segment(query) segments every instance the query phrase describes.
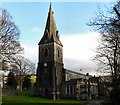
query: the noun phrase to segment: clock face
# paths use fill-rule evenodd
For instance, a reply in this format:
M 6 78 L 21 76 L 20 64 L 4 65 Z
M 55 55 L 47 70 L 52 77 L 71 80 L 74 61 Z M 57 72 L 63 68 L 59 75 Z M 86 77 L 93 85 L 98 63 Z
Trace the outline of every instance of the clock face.
M 47 67 L 47 63 L 44 63 L 44 67 Z

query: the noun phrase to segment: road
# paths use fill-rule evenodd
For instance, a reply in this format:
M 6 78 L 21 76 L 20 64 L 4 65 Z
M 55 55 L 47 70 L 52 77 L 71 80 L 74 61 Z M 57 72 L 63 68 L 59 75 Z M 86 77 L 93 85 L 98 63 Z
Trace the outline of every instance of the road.
M 102 105 L 103 100 L 99 100 L 95 99 L 97 100 L 90 100 L 88 104 L 89 105 Z

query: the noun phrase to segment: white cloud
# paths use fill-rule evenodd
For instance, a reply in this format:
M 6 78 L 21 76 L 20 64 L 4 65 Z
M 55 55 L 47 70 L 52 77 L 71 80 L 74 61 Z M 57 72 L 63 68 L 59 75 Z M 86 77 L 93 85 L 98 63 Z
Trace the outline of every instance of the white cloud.
M 31 32 L 40 33 L 41 31 L 39 27 L 33 27 L 31 30 Z
M 71 70 L 82 73 L 86 73 L 84 74 L 89 73 L 91 75 L 95 75 L 96 73 L 96 71 L 95 71 L 97 68 L 95 64 L 91 61 L 83 60 L 79 60 L 67 58 L 64 58 L 64 65 L 66 69 L 70 69 Z M 82 71 L 79 70 L 82 69 Z
M 32 61 L 33 63 L 37 63 L 38 57 L 38 46 L 36 44 L 35 46 L 26 44 L 24 43 L 21 44 L 24 49 L 24 56 Z
M 76 59 L 87 60 L 91 58 L 93 55 L 94 57 L 95 52 L 93 50 L 97 47 L 98 43 L 97 38 L 98 40 L 99 34 L 95 32 L 89 32 L 91 33 L 84 34 L 80 35 L 82 34 L 67 35 L 66 36 L 61 38 L 63 45 L 64 57 L 69 58 Z
M 82 34 L 66 35 L 62 35 L 61 39 L 63 46 L 63 52 L 64 62 L 65 68 L 76 71 L 80 72 L 79 71 L 82 67 L 82 72 L 85 73 L 89 72 L 91 74 L 95 74 L 96 66 L 91 60 L 91 59 L 95 54 L 96 53 L 92 50 L 95 50 L 98 45 L 98 41 L 97 41 L 99 37 L 99 34 L 94 32 L 90 32 L 86 34 Z M 38 56 L 38 45 L 33 45 L 35 46 L 24 44 L 21 45 L 24 47 L 25 51 L 25 57 L 29 58 L 29 59 L 37 64 Z
M 88 32 L 90 33 L 82 34 L 66 35 L 65 37 L 65 35 L 61 38 L 63 45 L 64 62 L 66 68 L 76 71 L 81 72 L 79 71 L 82 67 L 82 72 L 85 73 L 89 72 L 91 74 L 95 74 L 95 71 L 97 68 L 93 61 L 92 63 L 92 58 L 94 57 L 96 53 L 94 51 L 98 45 L 99 33 L 93 32 Z

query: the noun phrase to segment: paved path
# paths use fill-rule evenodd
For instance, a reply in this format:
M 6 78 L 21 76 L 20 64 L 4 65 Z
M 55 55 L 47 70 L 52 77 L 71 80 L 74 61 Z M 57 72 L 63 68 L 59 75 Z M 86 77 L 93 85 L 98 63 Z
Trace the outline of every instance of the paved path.
M 99 100 L 95 99 L 97 100 L 90 100 L 88 104 L 89 105 L 102 105 L 103 100 Z

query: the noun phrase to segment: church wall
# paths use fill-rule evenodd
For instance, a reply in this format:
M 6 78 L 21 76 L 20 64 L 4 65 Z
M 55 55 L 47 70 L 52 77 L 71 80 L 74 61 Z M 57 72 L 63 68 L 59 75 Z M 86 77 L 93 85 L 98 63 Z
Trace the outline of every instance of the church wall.
M 45 62 L 48 61 L 46 62 L 54 61 L 54 56 L 53 58 L 54 54 L 54 43 L 45 43 L 47 44 L 43 44 L 39 45 L 39 61 L 41 62 Z M 45 52 L 46 48 L 48 51 L 48 56 L 45 56 Z
M 76 99 L 76 81 L 72 82 L 74 81 L 70 82 L 72 81 L 67 81 L 62 83 L 61 94 L 61 98 L 66 99 Z
M 63 51 L 62 46 L 54 42 L 54 61 L 61 63 L 63 63 Z
M 60 97 L 61 91 L 61 87 L 64 75 L 66 75 L 63 73 L 65 73 L 63 68 L 64 64 L 63 66 L 63 61 L 62 46 L 61 46 L 58 44 L 54 42 L 50 42 L 52 43 L 48 43 L 39 45 L 39 60 L 37 74 L 37 80 L 38 82 L 36 83 L 40 85 L 38 86 L 40 91 L 40 93 L 43 97 L 46 95 L 44 95 L 47 88 L 47 91 L 49 91 L 49 96 L 51 95 L 53 98 L 52 94 L 54 94 L 59 95 L 55 97 Z M 45 51 L 47 48 L 48 52 L 47 57 L 45 54 L 46 52 Z M 48 64 L 47 65 L 45 68 L 44 64 Z M 44 76 L 46 75 L 47 75 L 45 79 Z M 59 56 L 58 53 L 58 49 L 59 51 Z M 56 90 L 56 94 L 55 92 Z
M 52 43 L 48 43 L 39 45 L 39 61 L 43 62 L 48 61 L 53 61 L 61 63 L 63 63 L 63 55 L 62 46 L 54 42 L 50 42 Z M 48 51 L 48 56 L 45 56 L 45 49 L 49 50 Z

